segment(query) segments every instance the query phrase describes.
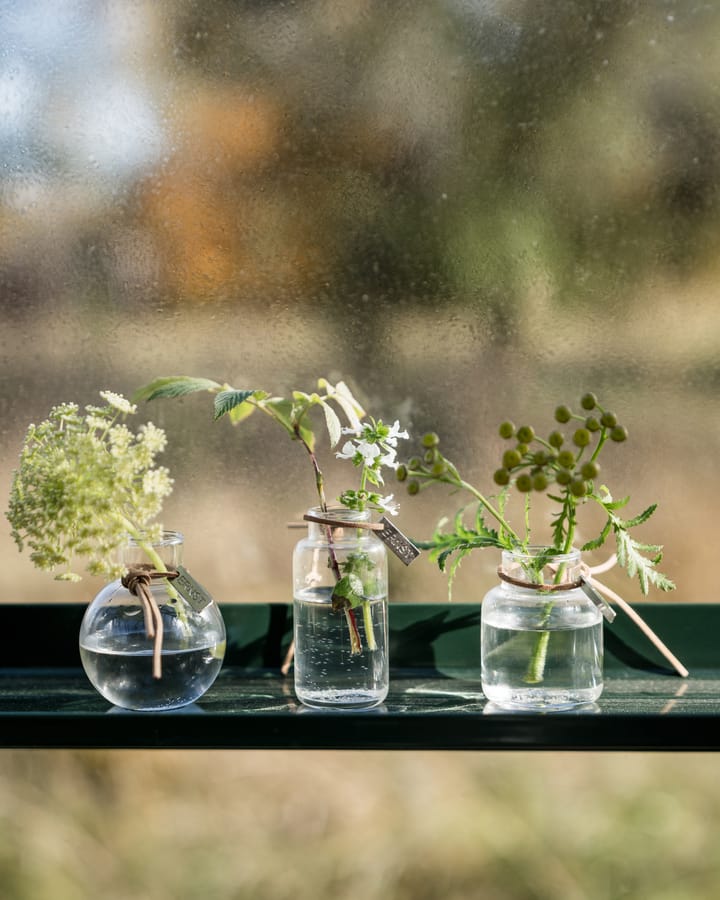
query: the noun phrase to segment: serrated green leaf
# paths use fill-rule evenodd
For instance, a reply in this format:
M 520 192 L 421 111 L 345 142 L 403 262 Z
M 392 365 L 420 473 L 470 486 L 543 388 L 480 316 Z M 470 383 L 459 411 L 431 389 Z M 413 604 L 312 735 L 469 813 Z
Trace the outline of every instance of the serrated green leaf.
M 610 532 L 612 525 L 612 520 L 608 519 L 600 534 L 597 538 L 586 543 L 581 548 L 583 552 L 599 549 L 605 542 Z
M 601 504 L 609 511 L 614 511 L 622 508 L 628 504 L 630 498 L 631 497 L 627 496 L 616 501 L 600 500 Z
M 203 391 L 213 392 L 221 388 L 220 384 L 210 379 L 185 376 L 165 376 L 154 380 L 138 389 L 133 396 L 133 402 L 148 401 L 160 398 L 174 398 L 193 393 Z
M 657 508 L 657 504 L 653 504 L 637 516 L 624 522 L 624 526 L 627 528 L 632 528 L 644 523 L 650 518 Z
M 222 391 L 216 396 L 214 404 L 214 419 L 217 420 L 254 396 L 256 392 L 253 390 L 236 390 L 232 389 Z

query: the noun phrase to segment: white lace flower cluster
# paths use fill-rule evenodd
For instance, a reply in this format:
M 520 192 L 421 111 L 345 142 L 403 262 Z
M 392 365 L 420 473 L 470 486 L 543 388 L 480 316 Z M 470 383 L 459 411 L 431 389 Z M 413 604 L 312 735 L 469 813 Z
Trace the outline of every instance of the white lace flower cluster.
M 127 542 L 128 533 L 154 539 L 161 533 L 161 525 L 150 523 L 160 513 L 163 501 L 172 491 L 172 482 L 167 469 L 155 464 L 155 458 L 166 446 L 165 432 L 151 423 L 140 426 L 136 435 L 118 419 L 136 413 L 136 407 L 119 394 L 104 390 L 100 395 L 107 405 L 86 407 L 83 415 L 76 404 L 68 403 L 54 407 L 46 421 L 29 427 L 20 456 L 20 466 L 14 473 L 8 514 L 13 537 L 22 551 L 27 544 L 33 564 L 44 570 L 64 569 L 56 578 L 77 581 L 81 577 L 73 569 L 74 557 L 87 557 L 87 572 L 116 578 L 123 569 L 113 558 L 119 547 Z
M 353 436 L 336 454 L 337 458 L 351 460 L 355 466 L 362 469 L 362 482 L 360 491 L 345 491 L 339 499 L 342 504 L 350 508 L 363 509 L 368 505 L 381 511 L 396 515 L 400 507 L 393 500 L 394 494 L 383 497 L 379 493 L 366 490 L 365 486 L 367 482 L 377 486 L 384 484 L 382 473 L 383 466 L 395 470 L 398 465 L 396 460 L 398 439 L 408 439 L 408 432 L 401 429 L 398 419 L 390 426 L 386 425 L 380 420 L 376 421 L 371 418 L 368 422 L 358 423 L 356 427 L 344 428 L 342 433 Z

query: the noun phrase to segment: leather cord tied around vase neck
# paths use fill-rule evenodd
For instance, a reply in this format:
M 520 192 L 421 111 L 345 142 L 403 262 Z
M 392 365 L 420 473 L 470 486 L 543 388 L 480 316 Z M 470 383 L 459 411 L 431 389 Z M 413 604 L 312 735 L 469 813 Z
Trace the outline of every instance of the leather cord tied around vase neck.
M 162 676 L 161 654 L 163 638 L 163 626 L 161 613 L 150 587 L 153 580 L 171 580 L 179 576 L 177 571 L 157 571 L 151 566 L 141 564 L 129 567 L 126 573 L 121 579 L 121 583 L 128 591 L 139 599 L 143 609 L 146 635 L 153 640 L 153 677 L 159 680 Z

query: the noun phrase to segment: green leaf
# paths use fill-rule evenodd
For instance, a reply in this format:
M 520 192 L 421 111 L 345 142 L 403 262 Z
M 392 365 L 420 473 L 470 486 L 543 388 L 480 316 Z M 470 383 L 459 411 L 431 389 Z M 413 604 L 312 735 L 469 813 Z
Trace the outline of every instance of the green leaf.
M 334 410 L 330 407 L 326 401 L 320 400 L 325 416 L 326 426 L 327 426 L 331 447 L 336 446 L 341 437 L 342 429 L 340 421 Z
M 138 389 L 133 396 L 133 402 L 144 400 L 149 401 L 160 398 L 174 398 L 195 392 L 206 391 L 212 392 L 220 389 L 221 385 L 210 379 L 185 376 L 167 376 L 158 378 Z
M 653 504 L 637 516 L 629 520 L 626 520 L 624 524 L 626 528 L 632 528 L 644 523 L 650 518 L 657 508 L 657 504 Z
M 292 435 L 293 433 L 293 427 L 291 419 L 293 405 L 291 401 L 284 398 L 272 398 L 264 403 L 265 408 L 270 411 L 276 420 L 280 422 Z
M 612 520 L 608 519 L 600 534 L 596 539 L 589 541 L 582 546 L 582 551 L 589 551 L 599 549 L 605 542 L 610 532 L 612 525 Z
M 237 425 L 249 417 L 257 408 L 257 407 L 248 402 L 244 402 L 230 410 L 228 414 L 232 425 Z
M 351 427 L 356 427 L 360 419 L 366 415 L 365 411 L 354 397 L 345 383 L 340 380 L 335 387 L 323 378 L 318 379 L 318 387 L 327 391 L 327 399 L 333 400 L 343 411 Z
M 214 419 L 216 420 L 229 413 L 234 409 L 244 403 L 250 398 L 259 399 L 254 395 L 264 393 L 252 390 L 238 390 L 231 389 L 224 390 L 217 394 L 214 404 Z
M 359 576 L 353 573 L 349 573 L 340 578 L 336 584 L 332 596 L 332 600 L 333 608 L 336 609 L 348 607 L 353 608 L 359 605 L 364 601 L 362 580 Z

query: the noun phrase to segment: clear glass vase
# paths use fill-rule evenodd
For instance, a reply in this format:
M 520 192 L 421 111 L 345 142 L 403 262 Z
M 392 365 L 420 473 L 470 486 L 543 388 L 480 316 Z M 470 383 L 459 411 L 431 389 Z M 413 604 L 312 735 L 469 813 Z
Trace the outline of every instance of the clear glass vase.
M 86 610 L 80 630 L 80 653 L 83 666 L 90 681 L 103 697 L 117 706 L 135 710 L 167 710 L 189 705 L 203 695 L 213 683 L 221 668 L 226 644 L 225 626 L 219 609 L 208 593 L 182 568 L 183 536 L 177 532 L 164 532 L 161 540 L 148 546 L 131 539 L 120 558 L 128 574 L 123 578 L 108 584 L 100 591 Z M 142 589 L 134 586 L 132 578 L 138 576 L 145 578 L 151 596 L 143 600 Z
M 577 549 L 563 555 L 544 548 L 530 548 L 526 553 L 503 551 L 499 585 L 490 590 L 483 600 L 481 618 L 482 689 L 487 699 L 502 707 L 536 709 L 565 709 L 597 700 L 603 689 L 603 629 L 601 612 L 579 587 L 580 553 Z
M 297 544 L 293 558 L 294 602 L 294 677 L 296 697 L 309 707 L 359 709 L 375 707 L 385 699 L 389 687 L 387 593 L 387 558 L 385 545 L 369 530 L 370 512 L 336 508 L 326 511 L 314 507 L 307 515 L 326 522 L 308 521 L 308 535 Z

